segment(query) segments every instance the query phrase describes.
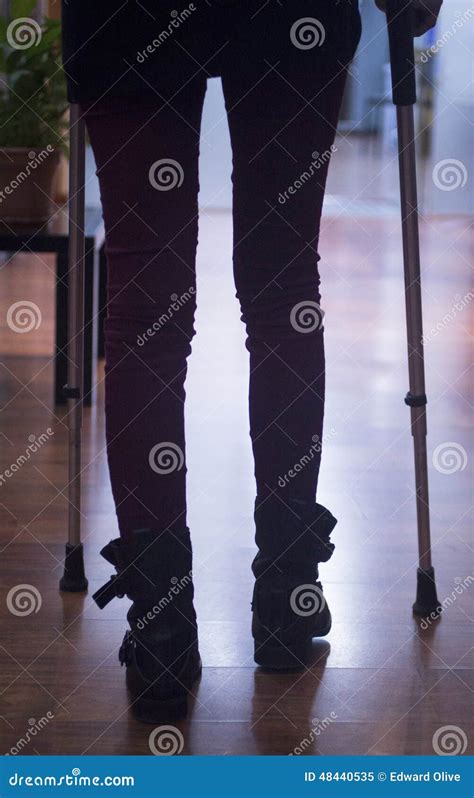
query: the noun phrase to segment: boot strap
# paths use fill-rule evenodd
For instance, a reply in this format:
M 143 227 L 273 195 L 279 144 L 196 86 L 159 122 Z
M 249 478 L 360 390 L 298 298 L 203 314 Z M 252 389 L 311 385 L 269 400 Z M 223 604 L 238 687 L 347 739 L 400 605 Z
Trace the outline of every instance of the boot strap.
M 126 590 L 122 580 L 118 574 L 111 576 L 108 582 L 95 592 L 92 597 L 100 609 L 102 609 L 110 603 L 116 597 L 120 598 L 124 597 Z
M 136 643 L 131 632 L 127 631 L 125 634 L 124 638 L 119 650 L 119 661 L 122 667 L 124 665 L 129 666 L 132 662 L 135 655 Z

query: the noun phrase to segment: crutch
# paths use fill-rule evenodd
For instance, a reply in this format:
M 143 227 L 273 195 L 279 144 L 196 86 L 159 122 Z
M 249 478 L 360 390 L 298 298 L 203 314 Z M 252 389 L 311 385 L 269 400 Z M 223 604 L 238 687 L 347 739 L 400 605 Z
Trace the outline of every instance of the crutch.
M 68 300 L 68 341 L 67 350 L 68 362 L 67 383 L 63 388 L 63 393 L 67 400 L 69 437 L 68 444 L 68 541 L 66 545 L 64 573 L 60 581 L 60 590 L 70 592 L 79 592 L 87 590 L 88 582 L 85 576 L 80 520 L 81 488 L 81 449 L 84 373 L 84 261 L 85 245 L 84 236 L 85 194 L 85 125 L 80 117 L 78 104 L 70 105 L 70 148 L 69 177 Z
M 397 109 L 397 121 L 405 293 L 409 380 L 409 389 L 404 402 L 410 407 L 412 432 L 414 444 L 417 519 L 418 535 L 419 565 L 417 572 L 417 589 L 413 610 L 416 615 L 438 614 L 441 609 L 438 599 L 431 553 L 429 501 L 427 461 L 427 435 L 425 379 L 420 265 L 414 115 L 413 108 L 416 102 L 416 83 L 414 49 L 414 13 L 411 0 L 387 0 L 386 6 L 390 51 L 393 102 Z

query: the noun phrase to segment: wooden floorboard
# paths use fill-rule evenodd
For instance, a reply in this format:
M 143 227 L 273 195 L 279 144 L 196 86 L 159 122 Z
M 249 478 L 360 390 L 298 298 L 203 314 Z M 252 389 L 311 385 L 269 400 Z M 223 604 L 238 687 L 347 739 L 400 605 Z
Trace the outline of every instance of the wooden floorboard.
M 319 498 L 338 518 L 335 556 L 321 571 L 335 624 L 327 640 L 314 642 L 314 665 L 303 674 L 268 674 L 254 668 L 250 632 L 253 475 L 247 428 L 247 359 L 231 275 L 231 219 L 227 213 L 202 216 L 199 256 L 197 332 L 187 386 L 189 512 L 195 552 L 196 599 L 204 670 L 188 721 L 178 724 L 185 738 L 183 754 L 431 754 L 435 731 L 448 724 L 460 728 L 472 749 L 472 588 L 468 578 L 472 573 L 472 406 L 470 266 L 473 248 L 467 219 L 425 219 L 422 224 L 425 332 L 441 325 L 426 345 L 433 554 L 441 600 L 449 599 L 443 619 L 425 629 L 411 616 L 417 558 L 412 446 L 408 410 L 402 401 L 407 388 L 403 280 L 398 216 L 356 220 L 344 216 L 325 220 L 321 244 L 328 373 L 326 431 L 333 430 L 324 449 Z M 84 413 L 83 531 L 90 590 L 88 595 L 62 595 L 58 589 L 66 533 L 67 435 L 65 411 L 52 408 L 53 264 L 50 256 L 20 255 L 1 269 L 1 473 L 23 453 L 30 437 L 54 430 L 47 443 L 0 488 L 2 563 L 1 614 L 0 729 L 2 752 L 8 752 L 40 718 L 49 717 L 45 727 L 23 748 L 22 753 L 149 754 L 149 728 L 137 724 L 129 714 L 123 675 L 115 655 L 123 634 L 126 602 L 113 602 L 101 613 L 91 601 L 91 594 L 111 573 L 98 552 L 117 531 L 104 451 L 103 364 L 98 364 L 98 403 Z M 5 321 L 10 303 L 24 299 L 37 302 L 43 322 L 32 334 L 14 334 Z M 11 588 L 24 582 L 35 587 L 42 602 L 38 612 L 19 618 L 7 610 L 6 597 Z M 434 451 L 454 446 L 461 459 L 452 473 L 442 473 Z M 462 309 L 448 316 L 455 302 L 466 297 Z

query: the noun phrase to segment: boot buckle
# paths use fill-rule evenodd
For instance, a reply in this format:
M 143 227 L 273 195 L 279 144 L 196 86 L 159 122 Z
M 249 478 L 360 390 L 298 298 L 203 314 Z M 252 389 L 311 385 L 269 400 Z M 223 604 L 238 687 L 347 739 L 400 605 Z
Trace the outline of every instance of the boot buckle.
M 103 609 L 111 601 L 117 597 L 122 599 L 125 595 L 125 591 L 118 575 L 114 575 L 110 577 L 109 581 L 95 592 L 92 597 L 100 609 Z

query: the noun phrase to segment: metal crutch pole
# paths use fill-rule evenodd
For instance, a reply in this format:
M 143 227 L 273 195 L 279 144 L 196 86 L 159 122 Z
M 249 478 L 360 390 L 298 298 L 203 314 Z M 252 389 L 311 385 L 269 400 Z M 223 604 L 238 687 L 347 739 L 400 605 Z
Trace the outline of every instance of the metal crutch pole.
M 410 407 L 412 432 L 414 445 L 419 562 L 417 573 L 417 590 L 413 610 L 416 615 L 438 614 L 441 609 L 437 595 L 434 570 L 431 559 L 430 519 L 427 456 L 427 429 L 423 332 L 417 190 L 414 106 L 417 100 L 414 49 L 414 14 L 411 0 L 387 0 L 386 6 L 390 51 L 393 102 L 397 110 L 397 123 L 405 290 L 409 381 L 409 389 L 404 402 Z
M 83 549 L 81 540 L 81 458 L 84 370 L 83 362 L 84 354 L 84 257 L 85 153 L 85 125 L 80 116 L 78 105 L 74 104 L 70 106 L 70 150 L 69 173 L 68 304 L 68 381 L 62 390 L 67 400 L 69 436 L 68 447 L 68 540 L 66 547 L 64 573 L 60 581 L 60 590 L 70 592 L 86 591 L 88 585 L 84 569 Z

